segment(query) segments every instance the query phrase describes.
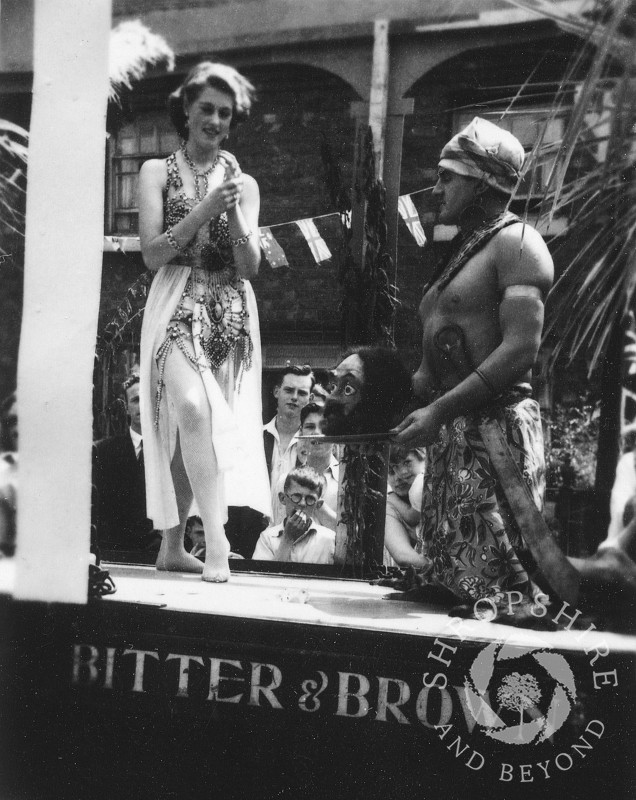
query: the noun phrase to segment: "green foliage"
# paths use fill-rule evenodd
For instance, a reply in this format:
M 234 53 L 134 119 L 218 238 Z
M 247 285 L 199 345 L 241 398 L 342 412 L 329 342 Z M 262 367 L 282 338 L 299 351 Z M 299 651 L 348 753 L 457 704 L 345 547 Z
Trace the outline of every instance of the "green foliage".
M 589 489 L 595 486 L 596 460 L 599 431 L 600 402 L 591 402 L 589 396 L 582 395 L 578 404 L 557 403 L 552 414 L 550 425 L 551 444 L 546 453 L 547 484 L 551 489 L 566 486 L 578 489 Z

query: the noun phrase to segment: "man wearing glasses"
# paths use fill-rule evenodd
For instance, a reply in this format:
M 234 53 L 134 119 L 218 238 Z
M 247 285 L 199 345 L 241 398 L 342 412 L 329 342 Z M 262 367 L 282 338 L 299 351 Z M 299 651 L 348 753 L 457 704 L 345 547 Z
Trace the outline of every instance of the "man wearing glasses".
M 316 523 L 313 517 L 323 504 L 322 496 L 326 485 L 325 477 L 309 467 L 297 467 L 289 472 L 283 486 L 283 491 L 279 493 L 279 499 L 285 510 L 285 517 L 282 523 L 268 528 L 262 532 L 253 554 L 253 559 L 297 563 L 334 564 L 335 532 Z

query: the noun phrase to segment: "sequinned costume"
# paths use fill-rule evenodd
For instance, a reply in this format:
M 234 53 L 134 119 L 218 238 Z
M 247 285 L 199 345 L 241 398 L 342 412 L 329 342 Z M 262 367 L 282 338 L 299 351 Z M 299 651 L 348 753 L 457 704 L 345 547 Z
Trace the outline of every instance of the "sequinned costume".
M 528 598 L 538 590 L 529 578 L 534 564 L 509 507 L 478 428 L 481 418 L 496 419 L 502 427 L 512 452 L 538 508 L 542 509 L 545 478 L 543 438 L 538 404 L 531 398 L 529 385 L 522 384 L 507 393 L 495 404 L 480 413 L 457 418 L 441 429 L 437 442 L 427 449 L 422 508 L 424 551 L 434 564 L 429 579 L 446 587 L 462 599 L 471 602 L 483 597 L 501 598 L 502 592 L 517 591 Z
M 201 377 L 210 406 L 213 444 L 219 473 L 214 490 L 227 518 L 227 505 L 250 507 L 266 515 L 271 515 L 269 484 L 262 443 L 261 378 L 261 353 L 257 306 L 251 284 L 236 273 L 226 214 L 199 228 L 197 234 L 173 261 L 158 270 L 149 293 L 142 326 L 140 365 L 140 399 L 146 471 L 147 513 L 157 529 L 165 530 L 179 524 L 175 491 L 170 470 L 177 439 L 177 423 L 171 399 L 163 380 L 166 360 L 176 347 Z M 173 153 L 167 160 L 167 181 L 164 193 L 164 230 L 176 224 L 188 214 L 197 201 L 185 195 L 176 157 Z

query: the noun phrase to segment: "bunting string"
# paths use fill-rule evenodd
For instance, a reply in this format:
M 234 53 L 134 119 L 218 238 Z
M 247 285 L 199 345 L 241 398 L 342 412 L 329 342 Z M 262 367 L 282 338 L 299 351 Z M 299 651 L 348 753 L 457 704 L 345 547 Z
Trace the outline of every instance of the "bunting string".
M 290 266 L 284 250 L 272 232 L 274 229 L 294 225 L 300 230 L 317 264 L 331 259 L 332 255 L 327 244 L 315 225 L 316 220 L 342 219 L 339 212 L 331 212 L 322 215 L 259 227 L 259 239 L 265 257 L 272 268 L 276 269 Z M 432 190 L 430 186 L 398 197 L 398 213 L 418 246 L 423 247 L 426 243 L 426 237 L 416 208 L 411 196 Z M 139 236 L 110 235 L 104 237 L 103 252 L 119 252 L 123 254 L 140 251 Z

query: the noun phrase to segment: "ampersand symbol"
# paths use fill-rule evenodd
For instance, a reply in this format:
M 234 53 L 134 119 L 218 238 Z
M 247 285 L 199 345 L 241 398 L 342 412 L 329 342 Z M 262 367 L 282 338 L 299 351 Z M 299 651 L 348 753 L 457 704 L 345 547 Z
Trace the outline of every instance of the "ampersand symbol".
M 319 695 L 327 688 L 328 682 L 328 676 L 322 671 L 318 670 L 321 680 L 320 689 L 317 681 L 311 679 L 305 680 L 302 684 L 302 689 L 304 693 L 299 699 L 298 704 L 301 710 L 311 713 L 318 710 L 320 707 Z

